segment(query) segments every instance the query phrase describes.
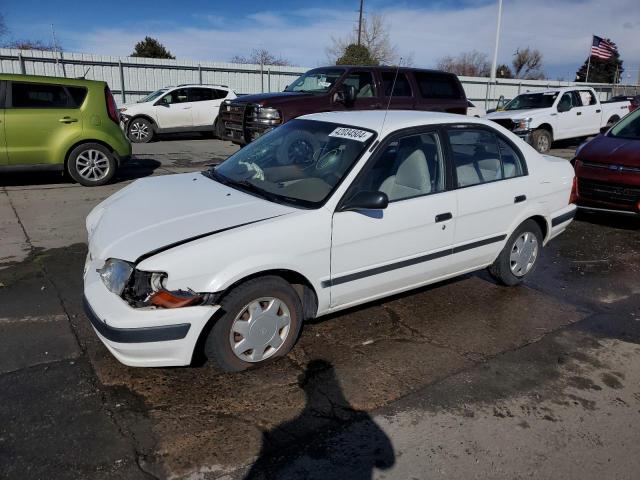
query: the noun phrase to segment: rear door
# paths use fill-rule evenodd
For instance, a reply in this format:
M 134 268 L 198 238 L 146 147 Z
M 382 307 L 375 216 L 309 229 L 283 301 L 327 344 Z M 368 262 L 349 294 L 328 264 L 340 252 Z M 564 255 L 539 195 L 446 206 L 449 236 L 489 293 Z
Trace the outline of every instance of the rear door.
M 388 208 L 378 211 L 335 211 L 333 219 L 331 266 L 331 306 L 342 306 L 398 291 L 448 274 L 449 261 L 447 254 L 453 240 L 456 211 L 456 191 L 446 191 L 446 170 L 440 137 L 435 130 L 423 130 L 399 135 L 389 140 L 368 163 L 349 189 L 345 198 L 359 191 L 383 191 L 389 198 Z
M 596 134 L 600 130 L 601 114 L 601 108 L 594 94 L 589 90 L 576 90 L 576 94 L 579 98 L 581 105 L 578 109 L 581 114 L 578 129 L 577 131 L 581 137 Z
M 213 127 L 214 122 L 217 117 L 221 101 L 215 89 L 204 87 L 194 87 L 188 89 L 189 93 L 189 100 L 192 106 L 193 124 L 195 127 L 204 126 L 209 126 Z
M 7 165 L 8 163 L 8 157 L 6 149 L 5 126 L 5 103 L 6 81 L 0 81 L 0 166 Z
M 22 81 L 18 82 L 7 82 L 7 103 L 4 116 L 4 129 L 9 165 L 64 164 L 64 158 L 56 157 L 60 145 L 69 145 L 81 136 L 83 119 L 79 104 L 73 98 L 84 101 L 86 89 L 79 87 L 70 87 L 54 84 Z
M 512 224 L 526 206 L 527 198 L 531 196 L 524 158 L 519 150 L 508 140 L 495 132 L 492 128 L 473 125 L 450 126 L 447 130 L 448 146 L 454 164 L 458 214 L 456 221 L 453 262 L 457 272 L 467 271 L 490 263 L 498 255 L 502 242 L 506 239 Z
M 164 129 L 187 129 L 193 127 L 194 122 L 192 108 L 192 104 L 189 100 L 188 95 L 188 89 L 184 88 L 178 88 L 167 93 L 154 104 L 155 115 L 159 128 Z

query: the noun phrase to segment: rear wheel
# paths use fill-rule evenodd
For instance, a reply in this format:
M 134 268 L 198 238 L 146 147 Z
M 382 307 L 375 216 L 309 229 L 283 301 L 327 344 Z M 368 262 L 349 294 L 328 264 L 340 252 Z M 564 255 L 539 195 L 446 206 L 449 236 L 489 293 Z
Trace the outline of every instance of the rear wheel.
M 128 128 L 127 135 L 130 140 L 135 143 L 147 143 L 151 141 L 154 135 L 153 126 L 150 121 L 143 118 L 135 118 L 130 121 Z
M 214 125 L 214 133 L 215 137 L 221 140 L 223 139 L 224 132 L 224 128 L 223 123 L 218 117 Z
M 613 125 L 619 121 L 619 117 L 614 115 L 608 120 L 606 126 L 607 128 L 611 128 Z
M 292 349 L 298 337 L 302 322 L 302 306 L 299 296 L 291 286 L 282 278 L 274 276 L 267 276 L 254 279 L 242 284 L 229 293 L 221 302 L 222 315 L 213 326 L 205 343 L 204 350 L 207 357 L 212 360 L 224 371 L 239 371 L 263 364 L 285 355 Z
M 533 220 L 527 220 L 520 225 L 508 240 L 505 246 L 496 260 L 489 268 L 490 274 L 497 280 L 505 285 L 511 286 L 519 284 L 534 271 L 542 248 L 543 237 L 539 225 Z
M 114 156 L 106 147 L 100 144 L 92 143 L 87 143 L 80 145 L 71 151 L 68 160 L 67 169 L 71 177 L 77 182 L 84 186 L 98 186 L 106 184 L 114 176 L 117 166 Z
M 532 134 L 532 144 L 535 149 L 539 152 L 544 154 L 549 152 L 552 142 L 552 137 L 551 133 L 547 130 L 543 129 L 535 129 Z

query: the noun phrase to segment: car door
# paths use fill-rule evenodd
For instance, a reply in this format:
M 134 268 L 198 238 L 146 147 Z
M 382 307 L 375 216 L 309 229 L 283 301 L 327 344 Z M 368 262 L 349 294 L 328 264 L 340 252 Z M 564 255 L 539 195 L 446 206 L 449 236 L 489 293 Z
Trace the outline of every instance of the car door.
M 578 132 L 580 120 L 579 112 L 576 107 L 575 98 L 572 92 L 564 92 L 558 101 L 556 119 L 556 127 L 554 130 L 554 139 L 572 138 L 581 135 Z
M 209 126 L 213 127 L 214 122 L 217 117 L 221 101 L 216 98 L 216 92 L 214 89 L 206 87 L 194 87 L 188 89 L 189 99 L 192 106 L 193 122 L 194 127 Z
M 189 100 L 187 88 L 179 88 L 171 91 L 162 96 L 154 105 L 155 115 L 158 126 L 161 130 L 176 129 L 184 129 L 193 128 L 194 122 L 192 108 L 192 104 Z
M 457 272 L 472 270 L 490 263 L 498 255 L 502 243 L 506 238 L 513 223 L 525 207 L 527 200 L 531 195 L 524 158 L 516 146 L 489 126 L 469 125 L 460 125 L 447 128 L 448 147 L 455 167 L 455 183 L 457 187 L 457 213 L 452 262 Z
M 6 81 L 0 81 L 0 166 L 7 165 L 8 163 L 8 157 L 6 149 L 5 126 L 5 103 Z
M 359 191 L 383 191 L 389 198 L 387 209 L 374 211 L 341 211 L 339 206 L 333 217 L 331 264 L 331 306 L 344 306 L 403 290 L 442 276 L 448 272 L 447 254 L 453 240 L 456 211 L 456 192 L 446 190 L 446 170 L 441 140 L 436 130 L 424 130 L 398 135 L 385 143 L 363 169 L 345 195 L 346 200 Z
M 347 74 L 342 83 L 344 85 L 350 85 L 355 88 L 356 96 L 352 104 L 347 106 L 348 109 L 361 110 L 365 110 L 378 109 L 382 108 L 382 102 L 379 96 L 379 89 L 376 84 L 374 76 L 371 71 L 363 70 L 352 70 Z
M 4 134 L 9 165 L 63 164 L 64 158 L 55 157 L 60 145 L 70 145 L 81 136 L 83 120 L 80 105 L 76 104 L 69 88 L 87 91 L 80 87 L 69 87 L 54 84 L 22 81 L 7 82 L 6 108 L 4 114 Z
M 589 90 L 580 90 L 575 92 L 582 105 L 578 109 L 580 113 L 579 130 L 579 136 L 585 136 L 597 134 L 600 128 L 601 116 L 601 108 L 592 92 Z

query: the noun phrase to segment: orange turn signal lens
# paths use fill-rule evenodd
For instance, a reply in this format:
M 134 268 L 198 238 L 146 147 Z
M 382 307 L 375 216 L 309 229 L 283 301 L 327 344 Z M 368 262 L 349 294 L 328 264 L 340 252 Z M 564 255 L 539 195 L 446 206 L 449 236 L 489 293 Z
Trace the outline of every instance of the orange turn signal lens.
M 188 306 L 193 304 L 202 299 L 202 297 L 198 295 L 184 294 L 180 294 L 163 290 L 154 294 L 150 299 L 151 304 L 159 307 L 168 308 L 178 308 Z

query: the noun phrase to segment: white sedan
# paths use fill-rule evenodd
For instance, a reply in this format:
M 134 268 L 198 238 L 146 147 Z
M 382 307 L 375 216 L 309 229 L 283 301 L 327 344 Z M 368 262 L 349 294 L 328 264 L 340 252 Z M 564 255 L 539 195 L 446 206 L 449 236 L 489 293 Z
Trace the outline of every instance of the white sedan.
M 202 347 L 206 356 L 225 370 L 238 371 L 283 356 L 292 349 L 306 320 L 486 267 L 501 284 L 516 285 L 532 273 L 544 245 L 567 228 L 577 208 L 570 202 L 575 173 L 568 161 L 541 155 L 516 136 L 492 122 L 455 115 L 413 111 L 316 113 L 293 120 L 246 146 L 222 164 L 207 171 L 138 180 L 96 206 L 87 219 L 89 250 L 84 275 L 85 309 L 99 337 L 120 362 L 134 366 L 190 365 L 195 349 Z

